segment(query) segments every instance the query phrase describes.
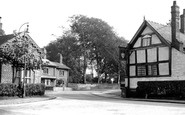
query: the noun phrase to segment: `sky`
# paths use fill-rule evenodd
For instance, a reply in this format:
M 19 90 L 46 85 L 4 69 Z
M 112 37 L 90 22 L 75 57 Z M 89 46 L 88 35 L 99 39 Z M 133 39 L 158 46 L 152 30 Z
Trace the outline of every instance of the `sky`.
M 2 17 L 1 21 L 3 24 L 3 29 L 5 32 L 5 34 L 12 34 L 14 30 L 19 31 L 23 31 L 27 26 L 22 24 L 29 22 L 29 34 L 32 38 L 41 48 L 47 45 L 52 41 L 56 39 L 56 37 L 61 36 L 63 30 L 61 27 L 63 26 L 67 28 L 69 24 L 68 20 L 70 16 L 79 14 L 87 16 L 101 19 L 106 22 L 113 27 L 115 32 L 121 37 L 123 37 L 127 40 L 130 41 L 142 23 L 144 16 L 146 20 L 148 20 L 164 24 L 168 23 L 171 17 L 171 7 L 173 3 L 173 0 L 1 0 L 0 12 L 0 16 Z M 176 0 L 177 4 L 180 8 L 180 15 L 185 7 L 185 0 Z

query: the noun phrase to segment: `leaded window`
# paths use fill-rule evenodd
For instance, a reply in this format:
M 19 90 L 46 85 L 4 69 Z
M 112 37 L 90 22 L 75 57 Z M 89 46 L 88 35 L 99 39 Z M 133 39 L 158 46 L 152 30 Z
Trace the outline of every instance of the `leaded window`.
M 146 66 L 144 65 L 139 65 L 141 66 L 137 66 L 138 77 L 139 76 L 146 76 Z
M 148 74 L 149 76 L 153 76 L 157 75 L 158 71 L 157 73 L 157 64 L 153 64 L 155 65 L 148 65 Z

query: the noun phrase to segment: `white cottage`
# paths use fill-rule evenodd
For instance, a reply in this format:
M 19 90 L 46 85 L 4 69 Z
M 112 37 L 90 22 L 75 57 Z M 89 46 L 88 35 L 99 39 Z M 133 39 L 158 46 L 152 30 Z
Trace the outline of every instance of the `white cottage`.
M 145 20 L 144 20 L 142 24 L 132 39 L 129 43 L 127 47 L 129 56 L 128 55 L 127 64 L 127 70 L 128 68 L 127 75 L 128 77 L 125 78 L 125 87 L 126 87 L 131 90 L 135 90 L 137 87 L 137 83 L 140 81 L 164 81 L 181 80 L 185 80 L 185 10 L 184 8 L 183 13 L 180 17 L 179 14 L 179 5 L 178 7 L 175 0 L 172 7 L 171 8 L 171 24 L 164 25 L 157 23 Z M 180 19 L 181 21 L 181 26 L 180 23 Z

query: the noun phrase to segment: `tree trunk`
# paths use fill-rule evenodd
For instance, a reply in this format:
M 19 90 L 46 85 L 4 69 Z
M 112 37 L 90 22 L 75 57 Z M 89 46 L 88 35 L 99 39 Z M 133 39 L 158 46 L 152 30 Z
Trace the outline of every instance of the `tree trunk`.
M 1 82 L 2 77 L 1 79 L 2 76 L 2 63 L 0 61 L 0 84 Z
M 105 71 L 105 83 L 107 83 L 107 73 Z
M 84 52 L 84 60 L 83 73 L 83 83 L 86 84 L 86 71 L 87 67 L 86 54 L 86 49 Z

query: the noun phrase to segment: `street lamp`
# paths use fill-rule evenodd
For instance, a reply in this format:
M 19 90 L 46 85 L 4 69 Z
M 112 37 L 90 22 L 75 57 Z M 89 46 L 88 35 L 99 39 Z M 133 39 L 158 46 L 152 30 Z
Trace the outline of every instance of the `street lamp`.
M 22 88 L 24 88 L 20 90 L 22 90 L 22 97 L 25 97 L 25 83 L 26 69 L 26 58 L 24 54 L 24 70 L 23 74 L 24 72 L 23 77 Z M 28 24 L 30 23 L 27 22 L 23 24 L 20 26 L 18 33 L 20 39 L 21 38 L 20 33 L 21 28 L 25 25 L 27 24 L 27 26 L 26 30 L 23 31 L 24 35 L 22 36 L 25 37 L 25 33 L 28 33 L 28 29 L 29 25 Z

